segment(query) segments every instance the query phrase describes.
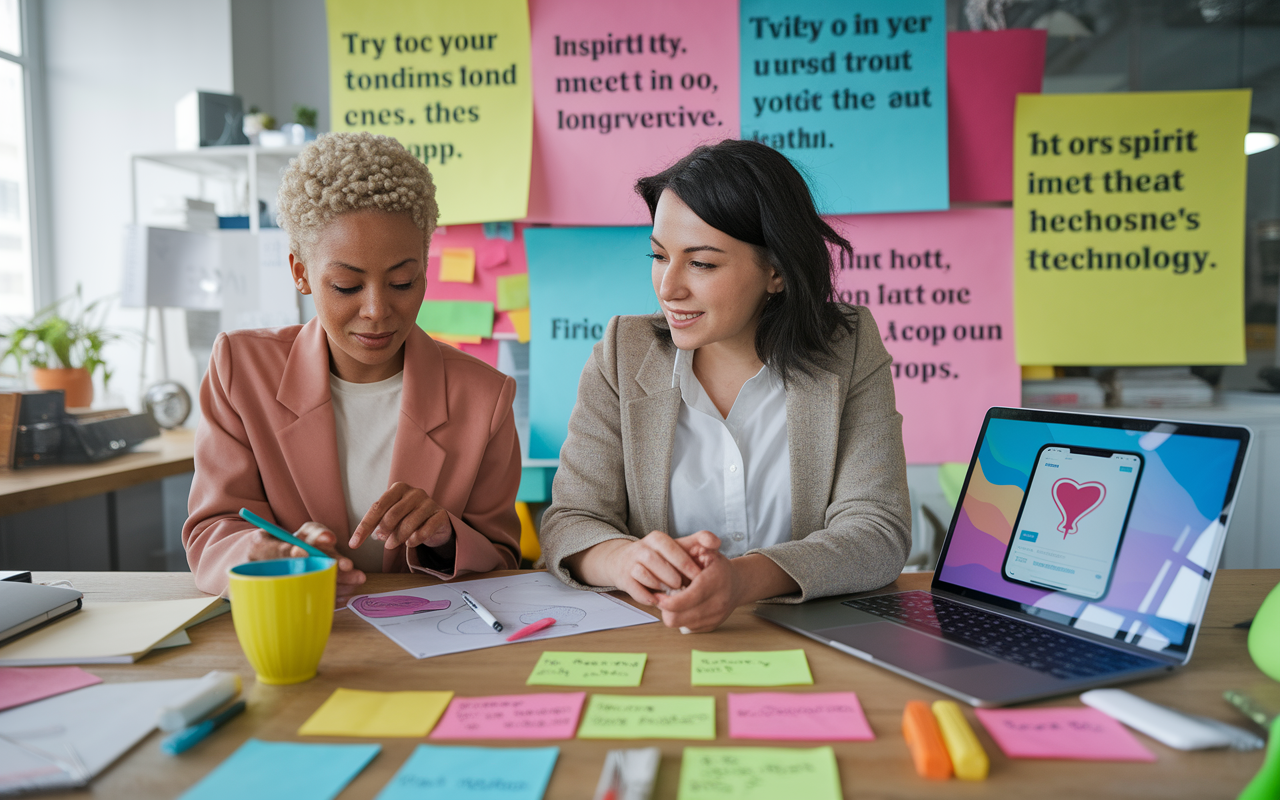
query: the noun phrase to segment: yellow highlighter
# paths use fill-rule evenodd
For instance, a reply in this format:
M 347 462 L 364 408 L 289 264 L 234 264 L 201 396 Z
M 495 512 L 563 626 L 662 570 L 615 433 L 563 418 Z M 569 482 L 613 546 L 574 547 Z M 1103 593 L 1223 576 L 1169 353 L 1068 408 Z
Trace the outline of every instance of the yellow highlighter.
M 989 762 L 988 756 L 965 718 L 959 705 L 953 701 L 938 700 L 932 704 L 932 710 L 938 724 L 957 777 L 964 780 L 983 780 L 988 776 Z

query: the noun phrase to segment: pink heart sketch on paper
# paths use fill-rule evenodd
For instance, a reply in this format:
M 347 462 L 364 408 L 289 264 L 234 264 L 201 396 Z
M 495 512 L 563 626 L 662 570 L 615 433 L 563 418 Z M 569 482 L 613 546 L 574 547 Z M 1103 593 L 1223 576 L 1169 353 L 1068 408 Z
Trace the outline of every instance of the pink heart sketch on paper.
M 1062 516 L 1062 521 L 1057 528 L 1065 536 L 1075 533 L 1080 520 L 1101 505 L 1106 496 L 1106 487 L 1101 483 L 1096 481 L 1079 483 L 1070 478 L 1059 478 L 1052 486 L 1051 492 L 1054 502 Z
M 369 596 L 361 596 L 351 600 L 351 606 L 362 615 L 371 618 L 384 618 L 405 616 L 450 608 L 450 600 L 435 600 L 409 595 L 392 595 L 379 597 Z

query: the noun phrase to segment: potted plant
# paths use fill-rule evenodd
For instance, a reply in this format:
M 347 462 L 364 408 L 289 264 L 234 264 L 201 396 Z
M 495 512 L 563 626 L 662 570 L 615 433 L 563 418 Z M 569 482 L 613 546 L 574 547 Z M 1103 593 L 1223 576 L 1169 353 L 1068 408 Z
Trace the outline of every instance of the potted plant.
M 7 341 L 7 347 L 0 356 L 0 361 L 13 356 L 21 370 L 29 363 L 32 368 L 32 378 L 38 388 L 48 390 L 63 389 L 66 394 L 66 407 L 89 407 L 93 398 L 92 374 L 101 368 L 105 387 L 112 374 L 101 357 L 103 347 L 109 342 L 120 338 L 119 334 L 109 331 L 105 325 L 107 309 L 102 299 L 84 305 L 81 288 L 78 284 L 74 295 L 60 300 L 39 311 L 27 323 L 17 325 L 0 337 Z M 63 313 L 63 306 L 69 306 L 67 313 Z

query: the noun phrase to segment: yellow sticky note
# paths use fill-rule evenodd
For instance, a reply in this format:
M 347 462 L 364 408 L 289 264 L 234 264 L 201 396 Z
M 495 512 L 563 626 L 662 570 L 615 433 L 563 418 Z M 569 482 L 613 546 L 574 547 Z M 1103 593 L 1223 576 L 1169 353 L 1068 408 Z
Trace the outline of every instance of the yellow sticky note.
M 498 311 L 508 311 L 521 309 L 529 307 L 529 286 L 527 273 L 504 276 L 497 278 L 497 302 L 496 307 Z
M 528 212 L 533 124 L 529 0 L 487 0 L 481 3 L 440 0 L 327 0 L 330 120 L 333 131 L 367 131 L 393 137 L 430 168 L 441 204 L 440 225 L 523 219 Z
M 436 340 L 450 344 L 480 344 L 483 337 L 471 335 L 461 335 L 439 332 L 427 332 L 430 337 Z
M 1018 96 L 1014 140 L 1014 273 L 1016 349 L 1020 364 L 1091 365 L 1223 364 L 1244 363 L 1243 261 L 1246 159 L 1242 148 L 1249 118 L 1249 90 Z
M 514 310 L 507 312 L 510 320 L 515 328 L 519 342 L 524 343 L 528 343 L 531 338 L 531 328 L 530 309 L 526 309 Z
M 298 734 L 304 736 L 406 737 L 419 738 L 429 733 L 445 710 L 453 696 L 452 691 L 414 691 L 384 692 L 353 690 L 338 688 L 299 729 Z
M 440 280 L 444 282 L 473 283 L 475 275 L 475 252 L 473 248 L 443 248 L 441 256 Z

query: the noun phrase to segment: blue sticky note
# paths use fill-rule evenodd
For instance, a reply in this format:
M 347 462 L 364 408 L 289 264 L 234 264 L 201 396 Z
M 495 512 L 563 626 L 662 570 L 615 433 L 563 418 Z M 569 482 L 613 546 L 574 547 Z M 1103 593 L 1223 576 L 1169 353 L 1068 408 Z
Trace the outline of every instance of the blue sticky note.
M 179 800 L 277 800 L 282 797 L 298 800 L 333 800 L 380 751 L 380 744 L 304 744 L 285 742 L 267 742 L 251 738 L 220 765 L 182 796 Z
M 830 214 L 946 210 L 949 206 L 948 169 L 945 0 L 740 0 L 741 138 L 765 142 L 793 160 L 805 173 L 821 213 Z
M 559 752 L 559 748 L 493 748 L 420 745 L 378 796 L 378 800 L 542 800 Z
M 596 342 L 602 338 L 610 318 L 616 315 L 652 314 L 660 309 L 652 286 L 649 237 L 650 227 L 606 227 L 598 228 L 530 228 L 523 231 L 528 264 L 531 323 L 530 366 L 530 458 L 557 458 L 566 436 L 569 417 L 575 403 L 579 378 Z
M 502 239 L 508 241 L 512 241 L 514 237 L 514 227 L 512 222 L 508 221 L 501 222 L 487 222 L 482 224 L 482 231 L 486 239 Z

